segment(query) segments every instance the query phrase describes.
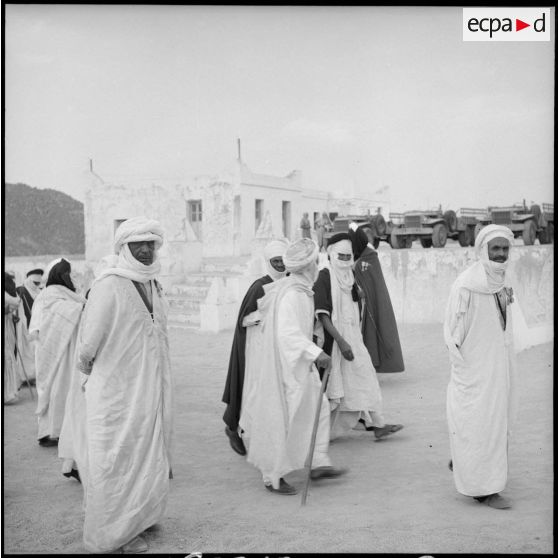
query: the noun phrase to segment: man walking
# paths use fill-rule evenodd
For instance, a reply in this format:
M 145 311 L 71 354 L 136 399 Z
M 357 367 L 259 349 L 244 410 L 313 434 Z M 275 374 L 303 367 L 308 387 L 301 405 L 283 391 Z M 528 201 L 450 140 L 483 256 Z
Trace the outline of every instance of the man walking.
M 356 223 L 351 223 L 349 233 L 351 238 L 355 262 L 354 267 L 355 281 L 364 294 L 363 305 L 362 332 L 365 345 L 370 355 L 376 372 L 404 372 L 404 364 L 397 325 L 390 297 L 381 268 L 377 252 L 373 245 L 373 232 L 368 228 L 358 227 Z
M 331 371 L 326 393 L 333 410 L 331 439 L 347 433 L 362 420 L 367 430 L 374 431 L 375 439 L 381 439 L 402 429 L 402 425 L 386 424 L 383 415 L 383 405 L 380 387 L 370 356 L 363 342 L 360 326 L 359 299 L 352 269 L 353 263 L 352 245 L 348 233 L 337 233 L 328 240 L 328 263 L 320 272 L 314 288 L 315 313 L 322 327 L 316 329 L 319 338 L 323 340 L 323 350 L 332 357 Z
M 447 392 L 447 414 L 454 481 L 458 492 L 496 509 L 511 508 L 511 500 L 499 494 L 506 487 L 508 468 L 508 440 L 516 408 L 516 378 L 510 305 L 513 301 L 513 294 L 506 277 L 509 253 L 513 240 L 513 234 L 506 226 L 488 225 L 481 230 L 475 241 L 475 252 L 479 260 L 460 274 L 451 289 L 444 322 L 444 338 L 449 351 L 451 374 Z
M 27 272 L 25 280 L 21 286 L 17 287 L 17 291 L 21 301 L 19 309 L 19 316 L 25 318 L 18 321 L 17 328 L 17 336 L 19 356 L 22 363 L 22 383 L 30 382 L 34 386 L 36 377 L 35 364 L 35 341 L 29 333 L 29 327 L 34 300 L 38 296 L 42 289 L 42 283 L 44 271 L 41 269 L 34 269 Z
M 156 255 L 163 241 L 163 231 L 158 222 L 144 217 L 135 217 L 125 221 L 116 229 L 114 245 L 118 259 L 115 266 L 107 267 L 93 284 L 87 302 L 80 334 L 79 368 L 90 377 L 85 384 L 87 453 L 85 468 L 77 462 L 84 487 L 85 505 L 84 544 L 90 552 L 113 552 L 119 549 L 126 553 L 146 552 L 148 545 L 140 534 L 161 520 L 164 513 L 169 492 L 171 419 L 171 376 L 167 330 L 167 305 L 157 278 L 161 267 Z
M 223 417 L 226 426 L 225 431 L 228 437 L 232 449 L 240 455 L 246 455 L 246 449 L 238 430 L 243 393 L 246 364 L 246 352 L 248 329 L 244 322 L 245 317 L 257 310 L 257 301 L 264 296 L 263 286 L 284 277 L 286 273 L 282 257 L 288 245 L 288 240 L 273 240 L 265 246 L 264 251 L 265 264 L 267 269 L 267 274 L 253 282 L 241 303 L 237 319 L 229 361 L 229 366 L 222 401 L 227 404 Z
M 328 455 L 329 439 L 329 405 L 325 396 L 320 397 L 320 380 L 318 372 L 314 365 L 326 367 L 331 359 L 312 341 L 314 306 L 312 286 L 318 274 L 318 247 L 312 239 L 303 238 L 291 243 L 283 258 L 289 276 L 282 280 L 266 285 L 264 289 L 266 293 L 257 304 L 262 316 L 261 324 L 257 326 L 261 334 L 260 371 L 257 380 L 253 418 L 249 434 L 247 460 L 261 470 L 266 488 L 273 493 L 289 495 L 298 493 L 297 489 L 286 482 L 283 477 L 291 471 L 303 468 L 310 445 L 315 414 L 319 404 L 320 412 L 311 475 L 313 479 L 338 477 L 347 471 L 332 466 Z
M 36 365 L 36 385 L 38 397 L 36 412 L 38 416 L 38 440 L 41 447 L 57 446 L 64 418 L 66 399 L 76 362 L 77 335 L 86 298 L 77 293 L 73 282 L 71 265 L 68 260 L 61 258 L 49 264 L 46 274 L 47 278 L 45 287 L 35 299 L 28 332 L 36 339 L 35 361 Z

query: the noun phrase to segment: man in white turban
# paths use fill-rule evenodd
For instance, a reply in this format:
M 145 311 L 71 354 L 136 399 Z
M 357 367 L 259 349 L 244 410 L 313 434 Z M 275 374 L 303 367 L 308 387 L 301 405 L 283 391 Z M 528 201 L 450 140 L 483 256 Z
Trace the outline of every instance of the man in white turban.
M 271 493 L 290 495 L 297 493 L 297 489 L 286 482 L 283 476 L 292 471 L 303 468 L 310 446 L 314 418 L 319 405 L 320 413 L 312 465 L 311 478 L 316 479 L 337 477 L 347 471 L 332 466 L 328 453 L 329 441 L 329 405 L 325 396 L 320 397 L 320 377 L 316 366 L 327 367 L 330 359 L 312 340 L 314 316 L 314 303 L 312 287 L 318 273 L 318 245 L 310 239 L 304 238 L 292 243 L 282 257 L 289 276 L 264 286 L 265 295 L 257 302 L 262 321 L 256 327 L 261 334 L 259 359 L 260 367 L 256 380 L 254 402 L 247 442 L 247 460 L 262 472 L 264 484 Z
M 370 355 L 364 343 L 360 325 L 359 296 L 352 267 L 354 263 L 351 240 L 348 233 L 340 232 L 329 238 L 327 247 L 328 263 L 320 272 L 318 278 L 313 287 L 316 316 L 318 320 L 316 331 L 319 339 L 323 340 L 323 349 L 332 359 L 331 371 L 326 391 L 332 410 L 332 439 L 346 434 L 360 422 L 364 422 L 366 430 L 374 432 L 375 439 L 381 439 L 401 430 L 403 426 L 399 424 L 386 424 L 383 414 L 383 403 L 380 387 Z
M 451 374 L 447 392 L 447 415 L 452 459 L 450 465 L 458 492 L 497 509 L 511 508 L 511 500 L 499 494 L 506 487 L 508 468 L 508 440 L 516 411 L 516 368 L 510 305 L 514 302 L 513 294 L 506 277 L 509 253 L 514 234 L 505 226 L 489 225 L 481 230 L 475 241 L 476 262 L 459 275 L 452 287 L 447 305 L 444 326 L 444 338 L 449 351 Z
M 96 553 L 114 552 L 120 549 L 126 553 L 144 552 L 149 547 L 140 534 L 162 519 L 167 502 L 171 472 L 171 376 L 167 327 L 167 305 L 157 278 L 161 268 L 156 254 L 163 241 L 163 232 L 159 222 L 143 217 L 136 217 L 124 221 L 115 232 L 116 262 L 109 262 L 92 285 L 86 306 L 80 333 L 79 368 L 88 378 L 85 385 L 87 456 L 83 464 L 78 463 L 84 489 L 84 543 L 87 550 Z
M 252 334 L 253 329 L 250 325 L 255 325 L 256 320 L 243 323 L 248 316 L 257 310 L 257 301 L 264 296 L 264 285 L 280 279 L 286 275 L 285 267 L 282 258 L 288 246 L 288 241 L 284 239 L 270 241 L 264 248 L 264 257 L 267 274 L 254 281 L 248 290 L 240 306 L 229 360 L 229 366 L 222 401 L 227 404 L 223 417 L 226 426 L 225 430 L 232 448 L 236 452 L 241 455 L 246 455 L 246 449 L 239 431 L 239 419 L 244 402 L 249 396 L 250 389 L 245 390 L 245 373 L 248 369 L 247 360 L 251 345 L 255 344 Z
M 28 331 L 31 318 L 32 309 L 34 301 L 41 291 L 44 271 L 38 268 L 30 270 L 26 275 L 26 278 L 21 286 L 17 287 L 17 292 L 20 298 L 19 315 L 20 319 L 17 324 L 17 340 L 19 355 L 22 365 L 20 368 L 22 375 L 21 379 L 22 383 L 30 383 L 34 386 L 36 377 L 35 364 L 35 341 Z

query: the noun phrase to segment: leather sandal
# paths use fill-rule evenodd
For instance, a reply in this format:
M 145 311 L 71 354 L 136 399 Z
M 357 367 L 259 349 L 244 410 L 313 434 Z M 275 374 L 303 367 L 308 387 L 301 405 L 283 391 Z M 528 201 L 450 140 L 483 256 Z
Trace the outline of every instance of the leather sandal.
M 289 484 L 281 477 L 279 488 L 275 489 L 271 484 L 265 484 L 266 489 L 273 493 L 285 495 L 295 495 L 299 492 L 296 488 Z
M 374 434 L 377 441 L 388 436 L 403 429 L 403 425 L 399 424 L 394 425 L 390 424 L 387 424 L 383 427 L 374 427 Z

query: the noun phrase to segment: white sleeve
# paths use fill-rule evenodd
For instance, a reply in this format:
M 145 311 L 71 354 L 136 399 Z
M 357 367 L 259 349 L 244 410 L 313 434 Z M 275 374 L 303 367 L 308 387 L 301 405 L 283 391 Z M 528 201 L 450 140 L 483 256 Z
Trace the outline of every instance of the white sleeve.
M 277 325 L 278 343 L 279 350 L 281 354 L 292 368 L 297 366 L 301 360 L 306 361 L 310 364 L 315 360 L 322 351 L 317 345 L 313 343 L 306 333 L 302 330 L 300 316 L 301 307 L 299 299 L 299 294 L 295 291 L 291 291 L 285 295 L 280 304 L 278 312 L 278 321 Z

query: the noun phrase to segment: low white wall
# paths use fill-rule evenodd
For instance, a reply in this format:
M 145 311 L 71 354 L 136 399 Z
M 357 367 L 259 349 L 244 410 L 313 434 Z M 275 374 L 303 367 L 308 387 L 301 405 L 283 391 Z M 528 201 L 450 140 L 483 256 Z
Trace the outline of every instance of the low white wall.
M 451 286 L 459 274 L 475 261 L 474 248 L 451 248 L 441 249 L 406 249 L 400 250 L 380 249 L 378 254 L 397 320 L 402 323 L 442 323 Z M 514 246 L 511 251 L 508 272 L 515 294 L 528 326 L 532 327 L 553 322 L 553 270 L 554 260 L 553 245 Z
M 393 250 L 385 246 L 378 251 L 380 262 L 389 292 L 397 321 L 402 324 L 442 323 L 446 304 L 451 286 L 459 274 L 475 260 L 473 248 L 413 249 Z M 553 245 L 536 245 L 532 246 L 514 246 L 510 253 L 510 264 L 508 272 L 529 333 L 530 344 L 544 343 L 553 340 L 553 312 L 554 256 Z M 241 278 L 229 278 L 216 281 L 201 308 L 202 319 L 201 330 L 216 332 L 233 327 L 240 303 L 250 283 L 265 273 L 260 262 L 254 261 L 247 275 Z M 38 267 L 44 267 L 57 256 L 40 256 L 32 258 L 5 258 L 5 270 L 16 272 L 16 285 L 21 284 L 28 270 Z M 93 266 L 80 256 L 67 256 L 78 276 L 78 287 L 84 292 L 89 286 L 93 277 Z M 320 254 L 321 259 L 325 258 L 325 254 Z M 163 280 L 163 287 L 168 287 Z

